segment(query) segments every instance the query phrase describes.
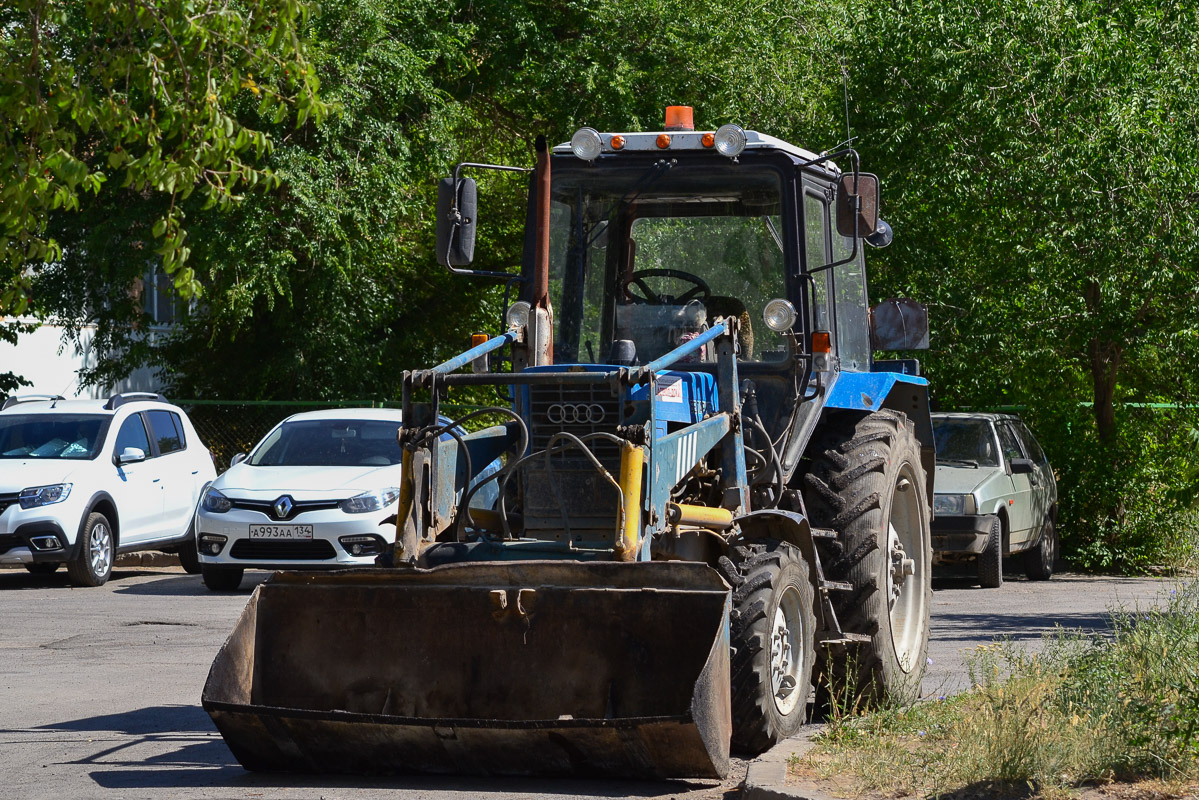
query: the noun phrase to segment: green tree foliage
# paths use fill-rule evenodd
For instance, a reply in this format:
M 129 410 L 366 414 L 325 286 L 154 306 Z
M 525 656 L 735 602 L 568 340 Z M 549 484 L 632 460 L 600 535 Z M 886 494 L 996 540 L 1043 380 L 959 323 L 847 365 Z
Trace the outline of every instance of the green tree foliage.
M 1025 405 L 1062 475 L 1066 525 L 1092 561 L 1119 563 L 1127 554 L 1129 523 L 1158 516 L 1162 491 L 1172 478 L 1160 469 L 1180 440 L 1178 419 L 1117 410 L 1122 402 L 1188 401 L 1197 387 L 1192 367 L 1199 342 L 1199 244 L 1193 234 L 1199 221 L 1199 152 L 1195 148 L 1199 91 L 1193 75 L 1199 47 L 1199 10 L 1192 4 L 1144 0 L 1116 5 L 1074 0 L 1021 0 L 1004 4 L 934 3 L 917 0 L 889 6 L 859 5 L 852 54 L 856 124 L 869 162 L 887 177 L 887 201 L 900 235 L 885 259 L 886 284 L 932 302 L 934 348 L 927 365 L 940 399 L 949 405 Z
M 57 299 L 60 320 L 79 323 L 79 308 L 92 308 L 106 359 L 90 379 L 104 382 L 146 362 L 161 366 L 176 395 L 268 398 L 395 397 L 403 369 L 431 364 L 458 351 L 473 331 L 495 329 L 502 313 L 503 285 L 452 276 L 436 265 L 432 248 L 436 180 L 461 160 L 531 166 L 533 137 L 540 133 L 564 142 L 580 124 L 629 129 L 659 126 L 665 104 L 687 101 L 696 104 L 701 123 L 713 126 L 731 119 L 790 135 L 819 127 L 818 99 L 829 93 L 811 78 L 815 31 L 787 25 L 782 11 L 760 14 L 739 26 L 727 22 L 746 14 L 744 3 L 618 4 L 472 2 L 449 6 L 424 0 L 328 0 L 310 22 L 311 62 L 324 99 L 342 110 L 321 124 L 311 121 L 296 130 L 264 118 L 252 103 L 239 106 L 236 124 L 264 131 L 275 144 L 265 166 L 283 182 L 268 191 L 249 195 L 226 215 L 209 213 L 194 199 L 187 201 L 192 267 L 207 292 L 173 335 L 147 338 L 138 296 L 127 291 L 145 270 L 146 238 L 136 220 L 153 215 L 154 198 L 100 198 L 81 213 L 54 220 L 56 237 L 72 244 L 41 286 Z M 515 272 L 522 256 L 525 179 L 480 171 L 481 221 L 476 267 Z M 804 57 L 763 63 L 754 52 L 761 43 Z M 760 85 L 753 97 L 740 90 L 752 77 Z
M 301 120 L 325 110 L 314 94 L 318 82 L 305 61 L 297 31 L 307 16 L 307 6 L 295 0 L 14 0 L 0 6 L 0 173 L 5 177 L 0 199 L 0 313 L 20 315 L 31 308 L 32 282 L 39 264 L 63 258 L 62 245 L 44 233 L 51 213 L 77 210 L 85 196 L 100 194 L 106 183 L 116 183 L 125 197 L 159 193 L 169 201 L 157 204 L 145 239 L 183 296 L 195 295 L 200 288 L 191 269 L 184 266 L 189 254 L 182 203 L 199 187 L 206 206 L 226 207 L 236 199 L 241 186 L 273 181 L 270 172 L 252 162 L 268 153 L 270 142 L 263 131 L 239 123 L 230 107 L 247 93 L 256 99 L 259 114 L 279 122 L 295 108 Z

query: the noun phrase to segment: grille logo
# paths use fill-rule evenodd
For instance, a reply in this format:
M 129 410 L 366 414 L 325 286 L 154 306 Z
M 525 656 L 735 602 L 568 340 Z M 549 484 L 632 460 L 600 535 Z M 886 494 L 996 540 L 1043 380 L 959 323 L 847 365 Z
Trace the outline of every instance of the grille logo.
M 294 506 L 294 502 L 290 496 L 284 495 L 279 498 L 273 503 L 272 508 L 277 518 L 284 519 L 289 516 Z
M 553 424 L 598 424 L 606 418 L 606 412 L 602 405 L 595 403 L 579 403 L 575 404 L 567 403 L 557 403 L 548 407 L 546 414 L 547 420 Z

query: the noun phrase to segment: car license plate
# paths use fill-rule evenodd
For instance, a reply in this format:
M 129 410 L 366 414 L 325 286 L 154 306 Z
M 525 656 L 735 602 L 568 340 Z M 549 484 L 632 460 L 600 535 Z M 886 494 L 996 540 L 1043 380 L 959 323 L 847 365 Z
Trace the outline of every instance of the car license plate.
M 249 539 L 276 539 L 309 540 L 313 539 L 313 525 L 284 525 L 262 524 L 251 524 L 249 528 Z

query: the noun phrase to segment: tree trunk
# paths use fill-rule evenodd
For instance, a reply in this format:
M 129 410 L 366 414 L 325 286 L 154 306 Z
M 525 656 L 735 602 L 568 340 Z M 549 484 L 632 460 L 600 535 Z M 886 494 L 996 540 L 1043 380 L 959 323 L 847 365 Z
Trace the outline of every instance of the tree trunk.
M 1094 397 L 1093 412 L 1100 441 L 1104 444 L 1113 444 L 1116 440 L 1116 425 L 1114 411 L 1114 396 L 1122 353 L 1122 346 L 1116 342 L 1095 337 L 1088 344 L 1088 352 Z

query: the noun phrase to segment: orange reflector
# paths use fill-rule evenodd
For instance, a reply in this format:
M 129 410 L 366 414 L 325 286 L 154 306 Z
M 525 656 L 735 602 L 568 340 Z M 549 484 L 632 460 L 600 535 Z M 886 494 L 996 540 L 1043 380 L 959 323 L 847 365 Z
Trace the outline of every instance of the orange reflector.
M 817 354 L 822 353 L 826 354 L 831 353 L 831 336 L 829 331 L 814 331 L 812 335 L 812 353 Z
M 694 131 L 693 114 L 693 109 L 689 106 L 667 106 L 665 112 L 665 130 L 670 131 Z
M 624 148 L 626 141 L 624 136 L 618 134 L 611 137 L 610 142 L 610 146 L 615 150 L 620 150 Z
M 471 335 L 471 347 L 472 349 L 487 342 L 491 337 L 486 333 L 476 333 Z
M 708 132 L 703 134 L 701 140 L 702 146 L 706 148 L 710 148 L 714 146 L 714 133 Z
M 671 142 L 671 138 L 669 134 L 664 133 L 657 135 L 656 143 L 659 148 L 664 149 L 669 148 Z

